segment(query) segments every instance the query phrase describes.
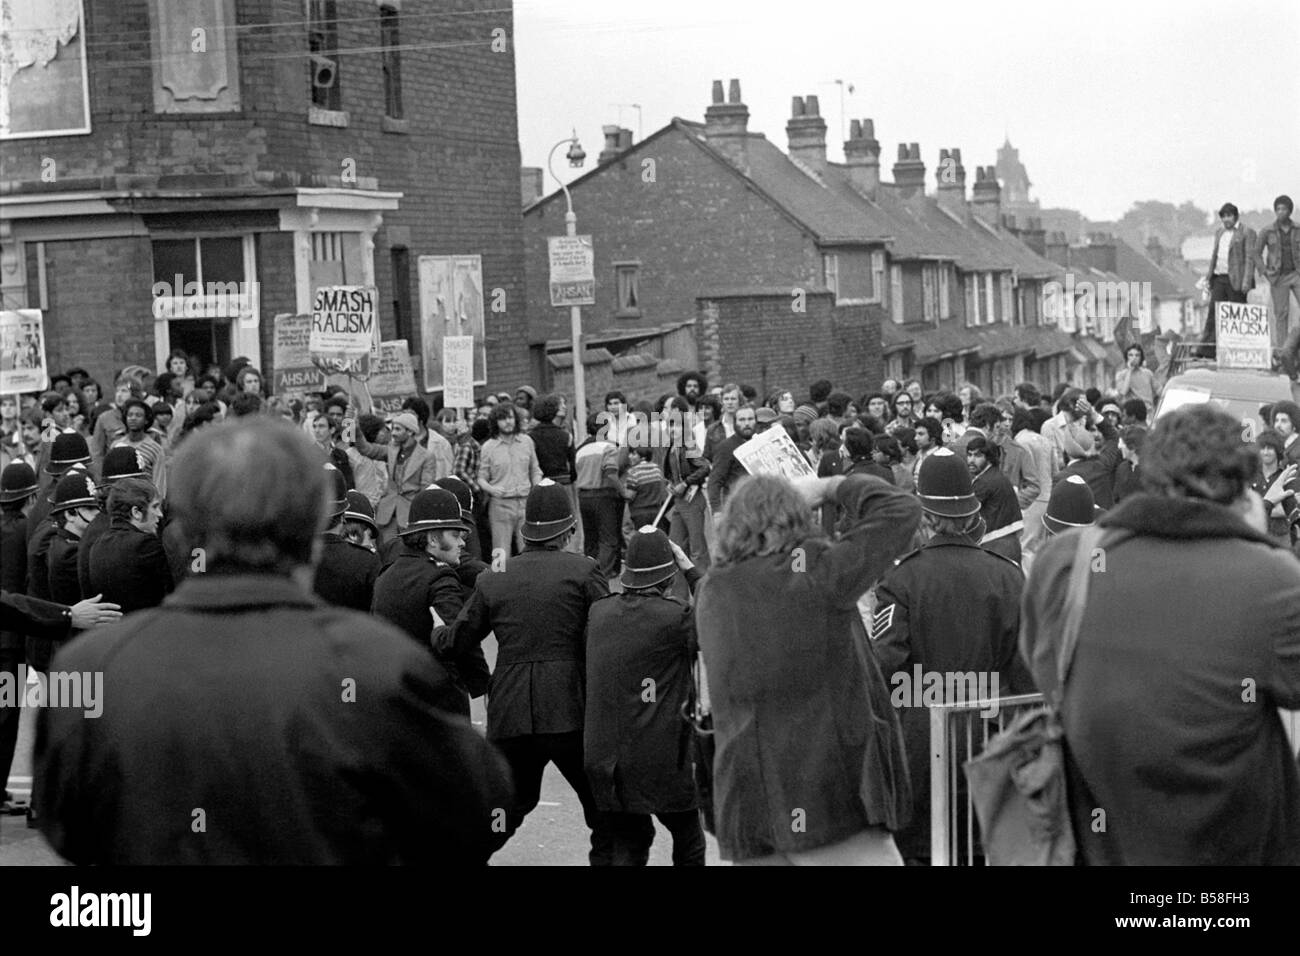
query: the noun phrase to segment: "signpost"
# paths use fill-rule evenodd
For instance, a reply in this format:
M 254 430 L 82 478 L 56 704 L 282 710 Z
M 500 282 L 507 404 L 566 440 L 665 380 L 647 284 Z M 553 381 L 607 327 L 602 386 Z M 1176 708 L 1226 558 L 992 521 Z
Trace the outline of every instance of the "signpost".
M 25 309 L 14 311 L 0 311 L 0 393 L 40 392 L 46 389 L 49 384 L 42 315 L 40 310 Z
M 1216 306 L 1217 359 L 1219 368 L 1266 369 L 1271 368 L 1271 344 L 1269 307 L 1265 304 L 1218 302 Z

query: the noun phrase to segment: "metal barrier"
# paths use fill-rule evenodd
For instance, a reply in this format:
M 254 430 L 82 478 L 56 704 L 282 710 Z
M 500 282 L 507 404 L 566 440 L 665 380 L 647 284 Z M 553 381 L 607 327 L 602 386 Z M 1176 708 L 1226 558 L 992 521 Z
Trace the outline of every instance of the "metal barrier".
M 983 865 L 984 859 L 978 835 L 978 825 L 965 783 L 964 762 L 982 752 L 988 741 L 1023 713 L 1044 703 L 1041 693 L 996 699 L 997 714 L 986 717 L 981 714 L 996 702 L 988 701 L 930 706 L 931 862 L 934 866 Z M 1300 755 L 1300 711 L 1283 711 L 1278 712 L 1295 754 Z

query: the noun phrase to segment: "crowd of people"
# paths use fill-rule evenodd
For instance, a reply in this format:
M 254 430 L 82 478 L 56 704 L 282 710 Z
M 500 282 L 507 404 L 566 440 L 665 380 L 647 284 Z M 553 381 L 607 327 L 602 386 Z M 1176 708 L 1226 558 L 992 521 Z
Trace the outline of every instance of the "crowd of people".
M 59 853 L 76 862 L 218 862 L 487 861 L 538 803 L 544 768 L 553 761 L 582 804 L 595 865 L 645 864 L 658 820 L 672 833 L 674 864 L 703 864 L 702 792 L 725 859 L 757 864 L 929 862 L 927 715 L 891 704 L 889 683 L 920 671 L 994 673 L 1004 694 L 1044 690 L 1071 530 L 1096 523 L 1124 531 L 1084 635 L 1073 681 L 1107 689 L 1072 699 L 1072 807 L 1114 806 L 1119 822 L 1099 838 L 1080 816 L 1080 852 L 1088 862 L 1300 862 L 1300 783 L 1276 710 L 1300 706 L 1299 407 L 1285 400 L 1260 410 L 1267 427 L 1243 444 L 1241 423 L 1207 407 L 1178 410 L 1152 424 L 1160 387 L 1134 344 L 1111 390 L 1025 384 L 991 397 L 972 385 L 926 392 L 917 380 L 889 380 L 858 398 L 824 381 L 768 393 L 686 372 L 672 393 L 634 403 L 614 390 L 574 429 L 566 397 L 527 387 L 486 397 L 470 414 L 413 396 L 387 415 L 340 387 L 293 398 L 268 395 L 268 378 L 244 359 L 218 370 L 175 352 L 160 375 L 132 365 L 115 376 L 111 396 L 79 367 L 53 377 L 47 393 L 0 398 L 0 532 L 5 608 L 0 657 L 4 669 L 103 671 L 114 700 L 93 732 L 75 713 L 44 711 L 30 815 Z M 1258 674 L 1267 706 L 1244 715 L 1185 686 L 1148 694 L 1144 681 L 1174 671 L 1222 690 Z M 748 474 L 742 447 L 770 429 L 784 429 L 809 478 Z M 1136 779 L 1155 766 L 1198 824 L 1177 833 Z M 0 770 L 8 777 L 19 711 L 0 707 Z M 700 758 L 684 710 L 710 717 L 714 757 Z M 241 819 L 208 817 L 204 839 L 173 808 L 214 805 Z M 469 728 L 470 700 L 487 696 L 486 742 Z M 1149 724 L 1134 725 L 1130 695 L 1143 698 Z M 498 647 L 493 669 L 480 646 L 492 634 Z M 1220 601 L 1227 577 L 1243 586 Z

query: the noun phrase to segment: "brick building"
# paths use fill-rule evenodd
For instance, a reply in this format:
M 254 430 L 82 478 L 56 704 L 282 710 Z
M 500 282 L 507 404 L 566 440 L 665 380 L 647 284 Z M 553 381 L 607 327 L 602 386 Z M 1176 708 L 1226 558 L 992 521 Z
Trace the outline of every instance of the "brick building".
M 421 348 L 418 258 L 424 255 L 481 255 L 489 388 L 512 388 L 527 377 L 519 164 L 511 5 L 484 0 L 305 0 L 84 0 L 84 14 L 50 65 L 28 67 L 33 74 L 84 52 L 89 132 L 44 136 L 38 128 L 6 140 L 0 197 L 4 306 L 44 309 L 52 369 L 80 363 L 104 382 L 121 365 L 137 363 L 161 368 L 170 348 L 181 348 L 210 363 L 245 355 L 270 372 L 274 315 L 309 310 L 314 287 L 330 284 L 376 285 L 383 339 L 406 338 L 418 364 Z M 202 318 L 155 306 L 154 281 L 174 284 L 176 274 L 210 295 L 213 283 L 245 283 L 236 301 L 205 301 Z
M 724 100 L 722 82 L 716 82 L 704 124 L 678 118 L 637 144 L 615 127 L 598 167 L 570 184 L 579 232 L 594 235 L 596 304 L 583 310 L 588 373 L 602 355 L 641 354 L 659 360 L 657 381 L 668 386 L 681 369 L 699 367 L 713 380 L 738 379 L 763 390 L 780 387 L 803 393 L 808 383 L 838 366 L 837 385 L 859 392 L 879 381 L 879 324 L 885 313 L 881 273 L 887 236 L 829 192 L 815 174 L 818 156 L 825 157 L 825 128 L 815 97 L 800 98 L 787 129 L 792 147 L 788 156 L 762 135 L 748 130 L 748 112 L 734 79 Z M 546 237 L 564 233 L 564 194 L 556 192 L 529 205 L 524 214 L 531 344 L 538 381 L 560 388 L 572 373 L 567 310 L 550 308 Z M 632 388 L 632 399 L 654 397 Z

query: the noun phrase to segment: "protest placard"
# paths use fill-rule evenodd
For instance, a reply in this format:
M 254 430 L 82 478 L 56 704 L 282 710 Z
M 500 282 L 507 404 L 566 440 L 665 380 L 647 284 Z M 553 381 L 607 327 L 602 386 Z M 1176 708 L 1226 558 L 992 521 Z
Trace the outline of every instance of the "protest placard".
M 443 361 L 442 378 L 444 402 L 445 407 L 454 408 L 474 408 L 474 379 L 473 374 L 474 336 L 449 336 L 443 339 Z
M 0 311 L 0 393 L 40 392 L 46 389 L 49 383 L 41 310 L 24 309 L 15 311 Z
M 363 355 L 377 354 L 379 341 L 376 309 L 377 291 L 374 287 L 348 286 L 325 286 L 315 290 L 311 318 L 309 350 L 313 358 L 342 362 L 356 359 Z
M 734 456 L 750 474 L 776 475 L 791 479 L 806 477 L 816 477 L 816 473 L 781 425 L 774 425 L 764 432 L 757 434 L 734 449 Z
M 1216 306 L 1217 359 L 1219 368 L 1269 369 L 1271 365 L 1271 349 L 1269 309 L 1267 304 L 1218 302 Z
M 380 358 L 367 383 L 376 412 L 380 414 L 401 411 L 403 402 L 416 395 L 416 387 L 407 340 L 401 339 L 382 342 Z

